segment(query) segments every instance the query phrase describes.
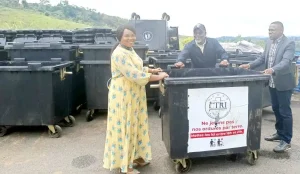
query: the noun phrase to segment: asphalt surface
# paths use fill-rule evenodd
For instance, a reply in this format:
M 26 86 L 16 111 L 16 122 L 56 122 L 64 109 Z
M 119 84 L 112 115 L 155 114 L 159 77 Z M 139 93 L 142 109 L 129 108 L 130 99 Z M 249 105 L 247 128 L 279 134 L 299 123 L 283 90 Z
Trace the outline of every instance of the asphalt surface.
M 102 161 L 106 127 L 106 118 L 105 114 L 98 114 L 92 122 L 85 122 L 85 111 L 82 111 L 81 115 L 76 116 L 76 125 L 73 127 L 63 127 L 63 133 L 61 138 L 48 138 L 47 127 L 36 127 L 32 128 L 24 127 L 12 128 L 6 136 L 0 138 L 0 174 L 98 174 L 119 173 L 115 171 L 110 172 L 102 168 Z M 274 133 L 275 118 L 269 107 L 263 110 L 262 137 L 260 155 L 256 165 L 251 166 L 247 163 L 246 159 L 242 158 L 234 162 L 227 160 L 225 156 L 196 159 L 193 160 L 193 165 L 189 173 L 194 174 L 202 173 L 217 174 L 229 174 L 236 173 L 251 174 L 259 172 L 266 174 L 300 174 L 300 100 L 296 96 L 292 104 L 294 120 L 294 136 L 292 142 L 292 149 L 286 153 L 281 154 L 277 154 L 272 151 L 273 147 L 278 143 L 264 141 L 263 137 Z M 152 145 L 153 160 L 149 166 L 139 169 L 141 173 L 150 174 L 171 174 L 175 173 L 175 166 L 169 158 L 164 145 L 161 139 L 161 123 L 157 113 L 149 105 L 149 120 Z

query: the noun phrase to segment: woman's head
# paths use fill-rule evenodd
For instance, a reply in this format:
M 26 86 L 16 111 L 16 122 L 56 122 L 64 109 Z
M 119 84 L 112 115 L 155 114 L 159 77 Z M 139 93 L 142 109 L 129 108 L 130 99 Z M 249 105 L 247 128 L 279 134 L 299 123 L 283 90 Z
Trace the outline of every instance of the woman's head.
M 127 47 L 132 47 L 134 44 L 136 40 L 136 32 L 133 26 L 126 24 L 128 25 L 123 25 L 119 27 L 118 28 L 116 32 L 116 36 L 120 44 L 121 44 Z

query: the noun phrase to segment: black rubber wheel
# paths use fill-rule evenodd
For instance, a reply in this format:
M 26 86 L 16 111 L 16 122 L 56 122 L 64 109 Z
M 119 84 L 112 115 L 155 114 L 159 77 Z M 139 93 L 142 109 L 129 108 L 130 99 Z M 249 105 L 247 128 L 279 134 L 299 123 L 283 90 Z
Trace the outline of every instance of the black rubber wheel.
M 190 170 L 192 166 L 192 161 L 190 159 L 186 159 L 186 168 L 183 167 L 181 163 L 178 162 L 177 164 L 176 162 L 175 169 L 177 173 L 188 173 Z
M 247 160 L 250 165 L 255 165 L 257 160 L 256 158 L 255 160 L 255 156 L 253 152 L 248 152 L 247 156 Z
M 66 122 L 66 125 L 69 127 L 73 127 L 75 125 L 76 121 L 74 117 L 70 115 L 71 116 L 68 116 L 70 122 Z
M 3 137 L 7 132 L 7 127 L 3 126 L 0 126 L 0 137 Z
M 153 104 L 153 107 L 155 111 L 158 111 L 160 108 L 160 106 L 158 106 L 158 102 L 155 101 Z
M 93 116 L 91 110 L 88 110 L 86 114 L 86 121 L 89 122 L 93 120 Z
M 48 133 L 50 138 L 59 138 L 61 136 L 62 132 L 62 128 L 60 126 L 56 125 L 54 126 L 55 130 L 55 133 L 53 133 L 49 128 Z

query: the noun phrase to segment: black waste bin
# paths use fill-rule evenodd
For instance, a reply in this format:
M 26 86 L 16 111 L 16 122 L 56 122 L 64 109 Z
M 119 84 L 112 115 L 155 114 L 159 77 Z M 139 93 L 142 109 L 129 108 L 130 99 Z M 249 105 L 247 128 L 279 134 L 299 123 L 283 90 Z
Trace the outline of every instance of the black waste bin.
M 83 67 L 84 71 L 85 83 L 86 94 L 87 100 L 87 107 L 88 111 L 86 115 L 87 121 L 91 121 L 93 119 L 94 109 L 102 109 L 107 110 L 107 102 L 108 92 L 107 85 L 108 81 L 111 77 L 110 62 L 111 57 L 110 56 L 111 50 L 114 45 L 112 44 L 98 44 L 96 45 L 80 45 L 79 47 L 80 51 L 83 56 L 83 60 L 79 62 Z M 148 48 L 146 45 L 141 44 L 137 43 L 134 47 L 135 52 L 139 55 L 143 62 L 147 64 L 148 62 L 146 59 L 146 52 Z
M 162 138 L 170 158 L 176 163 L 176 170 L 181 173 L 189 172 L 192 164 L 190 159 L 193 158 L 224 155 L 233 155 L 246 153 L 249 164 L 255 164 L 257 157 L 257 152 L 260 148 L 262 109 L 263 105 L 262 101 L 263 89 L 269 79 L 269 75 L 264 75 L 259 72 L 235 68 L 206 68 L 202 69 L 175 69 L 169 71 L 169 77 L 160 82 L 159 88 L 163 97 L 163 104 L 161 108 L 162 122 Z
M 81 107 L 85 102 L 84 84 L 82 82 L 84 81 L 83 72 L 79 67 L 79 63 L 80 59 L 77 56 L 78 46 L 70 44 L 56 43 L 12 43 L 14 44 L 4 46 L 6 51 L 7 49 L 10 59 L 19 58 L 25 58 L 26 61 L 48 61 L 52 58 L 58 58 L 58 61 L 72 61 L 75 63 L 72 67 L 68 67 L 68 71 L 73 71 L 72 82 L 72 90 L 70 95 L 72 96 L 71 113 L 69 114 L 76 114 L 80 112 L 82 107 Z
M 107 110 L 108 106 L 108 86 L 111 75 L 110 65 L 110 61 L 106 60 L 96 60 L 98 61 L 92 60 L 94 61 L 82 60 L 84 61 L 80 61 L 80 63 L 84 70 L 85 87 L 86 91 L 87 103 L 87 108 L 88 110 L 86 114 L 86 120 L 89 121 L 93 120 L 93 115 L 95 110 L 98 109 L 102 109 Z
M 70 83 L 71 73 L 66 71 L 66 68 L 72 66 L 73 62 L 28 62 L 16 60 L 17 61 L 5 62 L 6 61 L 0 62 L 0 76 L 1 80 L 0 91 L 1 96 L 0 99 L 0 112 L 2 113 L 0 116 L 0 136 L 5 136 L 8 127 L 13 126 L 48 126 L 49 130 L 49 135 L 56 138 L 60 136 L 62 130 L 57 124 L 61 121 L 66 121 L 68 126 L 73 126 L 75 121 L 74 117 L 69 116 L 69 112 L 68 103 L 70 102 L 69 97 Z

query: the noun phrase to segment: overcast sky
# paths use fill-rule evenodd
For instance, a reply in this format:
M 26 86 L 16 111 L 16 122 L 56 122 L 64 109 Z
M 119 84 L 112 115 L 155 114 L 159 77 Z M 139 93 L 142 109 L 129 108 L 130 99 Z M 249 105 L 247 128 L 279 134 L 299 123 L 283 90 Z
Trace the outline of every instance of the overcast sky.
M 140 15 L 141 19 L 160 19 L 163 12 L 165 12 L 170 15 L 169 26 L 179 26 L 179 33 L 182 35 L 192 35 L 192 28 L 197 22 L 202 23 L 207 27 L 208 36 L 212 37 L 225 36 L 235 36 L 239 35 L 246 36 L 267 36 L 268 32 L 268 27 L 271 22 L 277 20 L 282 21 L 285 27 L 285 34 L 289 36 L 294 35 L 300 36 L 300 8 L 296 0 L 271 0 L 273 1 L 265 0 L 197 0 L 193 0 L 177 1 L 177 3 L 173 0 L 90 0 L 69 0 L 69 3 L 74 5 L 87 7 L 95 9 L 101 13 L 117 16 L 128 19 L 133 11 Z M 50 0 L 51 4 L 56 4 L 60 2 L 60 0 Z M 39 0 L 26 0 L 29 2 L 39 2 Z

